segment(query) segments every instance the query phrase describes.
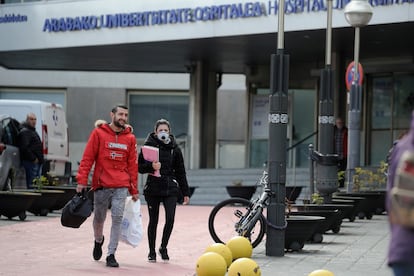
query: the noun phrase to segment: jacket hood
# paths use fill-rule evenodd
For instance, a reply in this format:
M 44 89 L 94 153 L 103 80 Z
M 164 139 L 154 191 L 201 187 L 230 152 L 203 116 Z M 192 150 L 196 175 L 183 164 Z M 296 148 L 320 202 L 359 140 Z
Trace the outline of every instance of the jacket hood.
M 144 143 L 146 145 L 158 146 L 162 146 L 166 147 L 173 148 L 177 147 L 176 141 L 174 136 L 171 133 L 170 135 L 169 133 L 170 143 L 166 144 L 158 139 L 156 134 L 154 133 L 156 132 L 151 132 L 147 137 Z
M 31 130 L 35 130 L 37 128 L 33 127 L 26 122 L 24 122 L 20 125 L 23 127 Z
M 108 130 L 114 131 L 109 127 L 109 123 L 106 121 L 102 119 L 97 119 L 94 124 L 95 128 L 101 128 L 105 126 L 106 126 L 110 129 Z M 132 133 L 133 131 L 133 127 L 131 125 L 127 124 L 126 124 L 123 132 L 121 133 Z
M 95 127 L 99 127 L 103 125 L 103 124 L 107 124 L 107 121 L 102 119 L 99 119 L 95 121 L 94 125 Z

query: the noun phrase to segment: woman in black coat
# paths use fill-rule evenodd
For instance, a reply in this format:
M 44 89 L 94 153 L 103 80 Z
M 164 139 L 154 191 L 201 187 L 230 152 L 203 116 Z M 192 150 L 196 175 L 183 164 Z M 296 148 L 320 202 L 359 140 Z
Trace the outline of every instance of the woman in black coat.
M 161 244 L 159 251 L 161 258 L 165 261 L 169 260 L 167 249 L 168 242 L 173 229 L 177 199 L 182 195 L 184 198 L 182 203 L 186 206 L 189 202 L 189 190 L 182 152 L 176 143 L 175 138 L 171 133 L 169 121 L 161 119 L 156 122 L 154 132 L 150 133 L 143 145 L 159 149 L 159 157 L 158 161 L 146 161 L 151 159 L 144 155 L 142 148 L 139 156 L 138 163 L 139 172 L 143 174 L 147 173 L 148 175 L 144 188 L 144 194 L 149 213 L 148 238 L 149 247 L 148 262 L 156 262 L 156 254 L 155 247 L 160 203 L 163 203 L 165 211 L 165 222 Z M 157 176 L 159 171 L 160 176 Z

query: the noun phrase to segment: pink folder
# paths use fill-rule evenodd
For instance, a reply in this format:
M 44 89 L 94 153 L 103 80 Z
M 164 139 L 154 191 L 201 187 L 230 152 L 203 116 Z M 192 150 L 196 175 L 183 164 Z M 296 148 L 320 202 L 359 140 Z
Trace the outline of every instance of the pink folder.
M 141 147 L 142 152 L 145 160 L 152 162 L 157 161 L 159 161 L 159 149 L 155 147 L 145 145 Z M 157 170 L 151 175 L 158 177 L 161 177 L 160 172 L 161 171 Z

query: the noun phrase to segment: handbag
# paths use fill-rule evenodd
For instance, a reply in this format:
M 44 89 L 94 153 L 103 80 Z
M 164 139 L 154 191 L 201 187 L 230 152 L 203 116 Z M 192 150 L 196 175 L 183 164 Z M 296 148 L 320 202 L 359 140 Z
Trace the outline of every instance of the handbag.
M 182 204 L 183 204 L 184 200 L 184 196 L 179 186 L 178 188 L 177 203 Z
M 181 190 L 180 184 L 179 184 L 177 180 L 173 177 L 172 180 L 176 186 L 177 188 L 177 203 L 179 204 L 183 204 L 184 200 L 184 196 Z M 171 156 L 170 165 L 172 169 L 173 167 L 173 161 L 174 151 L 175 150 L 171 149 Z M 174 175 L 175 174 L 175 170 L 173 170 Z
M 83 223 L 91 214 L 93 210 L 93 202 L 88 196 L 87 192 L 84 189 L 81 193 L 77 193 L 62 209 L 61 222 L 62 226 L 74 228 L 79 228 Z
M 181 190 L 181 188 L 177 180 L 175 179 L 173 179 L 173 182 L 176 184 L 177 188 L 177 203 L 179 204 L 183 204 L 184 200 L 184 196 Z
M 135 247 L 141 242 L 143 235 L 143 229 L 141 211 L 141 204 L 139 198 L 137 201 L 133 201 L 131 196 L 127 196 L 123 216 L 121 227 L 121 231 L 120 240 L 123 242 Z

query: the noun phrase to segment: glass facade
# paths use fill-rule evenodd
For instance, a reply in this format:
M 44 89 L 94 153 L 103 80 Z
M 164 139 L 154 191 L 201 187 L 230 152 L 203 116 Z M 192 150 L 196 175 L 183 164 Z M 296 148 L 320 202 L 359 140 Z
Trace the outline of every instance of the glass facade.
M 314 127 L 315 129 L 316 95 L 315 90 L 289 90 L 288 102 L 289 122 L 287 130 L 287 167 L 306 167 L 309 165 L 308 154 L 308 145 L 315 142 Z M 259 89 L 256 95 L 252 95 L 251 108 L 251 119 L 250 121 L 251 129 L 249 151 L 249 166 L 255 168 L 262 167 L 264 162 L 268 160 L 268 131 L 269 93 L 269 89 Z
M 369 140 L 368 155 L 369 156 L 368 165 L 374 166 L 379 165 L 381 161 L 384 161 L 389 149 L 392 145 L 393 141 L 399 137 L 403 133 L 408 130 L 411 119 L 411 113 L 414 109 L 414 75 L 410 74 L 397 74 L 393 75 L 372 77 L 372 88 L 369 93 L 370 100 L 367 102 L 371 103 L 370 110 L 369 124 L 370 128 L 368 142 Z
M 149 133 L 153 131 L 155 122 L 159 119 L 163 118 L 168 120 L 171 125 L 171 131 L 177 138 L 181 138 L 187 136 L 188 128 L 188 110 L 189 100 L 188 93 L 181 93 L 177 92 L 165 93 L 149 92 L 151 93 L 139 92 L 129 93 L 129 120 L 134 129 L 134 133 L 138 139 L 145 139 Z

